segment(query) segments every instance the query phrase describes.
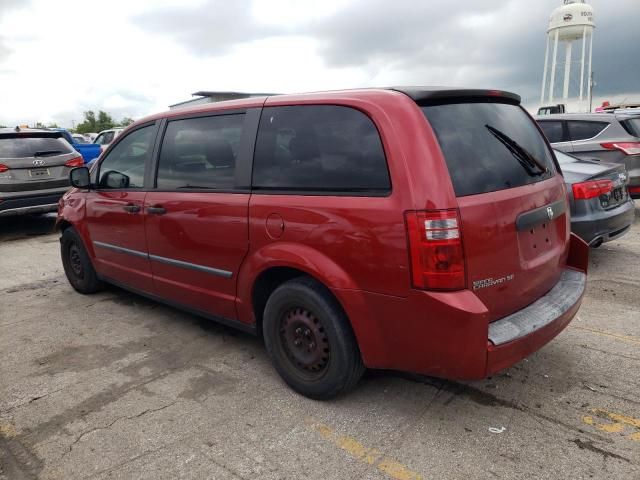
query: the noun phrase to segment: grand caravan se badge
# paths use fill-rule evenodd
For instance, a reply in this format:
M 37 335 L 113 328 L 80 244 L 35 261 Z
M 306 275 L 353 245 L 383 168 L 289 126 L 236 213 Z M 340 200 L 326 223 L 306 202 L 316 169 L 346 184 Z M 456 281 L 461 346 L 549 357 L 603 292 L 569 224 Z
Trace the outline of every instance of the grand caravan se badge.
M 498 285 L 500 285 L 513 280 L 514 278 L 514 274 L 510 274 L 505 276 L 495 279 L 491 277 L 486 279 L 479 280 L 473 281 L 473 290 L 478 290 L 483 288 L 492 287 Z

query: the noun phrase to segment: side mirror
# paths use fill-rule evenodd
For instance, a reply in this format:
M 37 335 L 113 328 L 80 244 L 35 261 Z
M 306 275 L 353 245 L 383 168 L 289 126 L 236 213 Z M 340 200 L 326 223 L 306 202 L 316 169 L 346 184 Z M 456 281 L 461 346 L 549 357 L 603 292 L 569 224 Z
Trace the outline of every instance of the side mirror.
M 90 178 L 89 169 L 86 167 L 78 167 L 70 170 L 70 182 L 73 187 L 81 189 L 88 189 L 90 186 Z
M 102 174 L 100 182 L 100 186 L 105 187 L 111 189 L 125 189 L 129 187 L 130 181 L 130 177 L 120 172 L 111 170 Z

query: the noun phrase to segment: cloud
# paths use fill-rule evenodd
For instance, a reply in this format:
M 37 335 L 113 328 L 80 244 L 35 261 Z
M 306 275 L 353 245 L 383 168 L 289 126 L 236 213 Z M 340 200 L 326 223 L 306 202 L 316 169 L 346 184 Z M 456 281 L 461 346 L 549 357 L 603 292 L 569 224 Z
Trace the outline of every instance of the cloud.
M 541 86 L 547 23 L 550 13 L 562 0 L 527 2 L 523 0 L 422 0 L 273 0 L 112 0 L 108 9 L 84 0 L 66 0 L 64 9 L 49 0 L 0 0 L 0 123 L 7 124 L 40 121 L 68 124 L 81 118 L 82 110 L 106 110 L 116 117 L 127 116 L 138 118 L 189 98 L 190 93 L 199 90 L 229 90 L 289 92 L 390 85 L 443 85 L 499 88 L 518 92 L 528 106 L 537 106 Z M 638 0 L 589 0 L 594 7 L 596 26 L 593 62 L 597 84 L 595 95 L 612 100 L 640 99 L 640 65 L 636 52 L 640 37 L 637 24 Z
M 25 1 L 15 0 L 0 0 L 0 23 L 1 25 L 4 16 L 10 11 L 19 8 L 25 8 L 29 3 Z M 0 66 L 4 60 L 9 57 L 9 56 L 12 51 L 7 45 L 7 41 L 6 36 L 0 35 Z M 5 71 L 10 71 L 7 68 L 0 70 L 0 72 Z
M 150 31 L 171 36 L 196 55 L 214 58 L 245 44 L 275 37 L 303 37 L 313 41 L 318 54 L 328 69 L 349 67 L 363 70 L 370 82 L 464 85 L 495 87 L 518 91 L 524 98 L 531 101 L 539 95 L 544 57 L 546 27 L 551 10 L 560 5 L 560 1 L 534 2 L 491 0 L 479 2 L 471 0 L 418 2 L 411 0 L 355 0 L 343 3 L 330 14 L 317 18 L 317 6 L 308 3 L 308 15 L 280 25 L 266 24 L 254 15 L 250 1 L 226 2 L 210 0 L 192 7 L 157 11 L 138 18 L 137 25 Z M 594 60 L 600 92 L 639 91 L 640 65 L 635 52 L 640 40 L 640 29 L 636 29 L 637 0 L 621 0 L 615 3 L 594 0 L 597 28 L 594 46 Z M 291 58 L 291 70 L 295 71 L 296 58 Z
M 220 56 L 227 53 L 229 49 L 236 45 L 258 39 L 275 35 L 279 32 L 275 27 L 259 24 L 251 14 L 251 0 L 213 0 L 191 7 L 186 6 L 160 8 L 153 11 L 144 13 L 135 17 L 134 22 L 140 27 L 156 34 L 172 36 L 179 42 L 188 46 L 191 51 L 199 55 L 209 55 Z

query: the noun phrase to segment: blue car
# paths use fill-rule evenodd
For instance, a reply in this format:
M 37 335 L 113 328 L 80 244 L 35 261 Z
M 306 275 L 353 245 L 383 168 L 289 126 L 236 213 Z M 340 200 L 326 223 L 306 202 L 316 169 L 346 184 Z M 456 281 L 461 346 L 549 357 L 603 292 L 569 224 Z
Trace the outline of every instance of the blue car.
M 66 129 L 62 128 L 56 128 L 52 130 L 60 131 L 62 135 L 65 140 L 72 145 L 75 150 L 80 153 L 84 160 L 85 164 L 89 164 L 90 163 L 97 158 L 98 158 L 101 152 L 100 145 L 96 144 L 88 143 L 81 143 L 76 140 Z

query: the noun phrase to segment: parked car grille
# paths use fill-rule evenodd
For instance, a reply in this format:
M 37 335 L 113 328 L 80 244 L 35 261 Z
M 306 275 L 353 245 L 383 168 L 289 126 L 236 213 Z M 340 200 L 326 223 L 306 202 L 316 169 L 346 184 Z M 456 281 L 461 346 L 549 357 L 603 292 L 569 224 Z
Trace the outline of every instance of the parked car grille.
M 27 191 L 47 189 L 69 187 L 70 185 L 68 177 L 57 180 L 51 180 L 35 182 L 19 182 L 7 184 L 0 184 L 0 192 L 12 192 Z

